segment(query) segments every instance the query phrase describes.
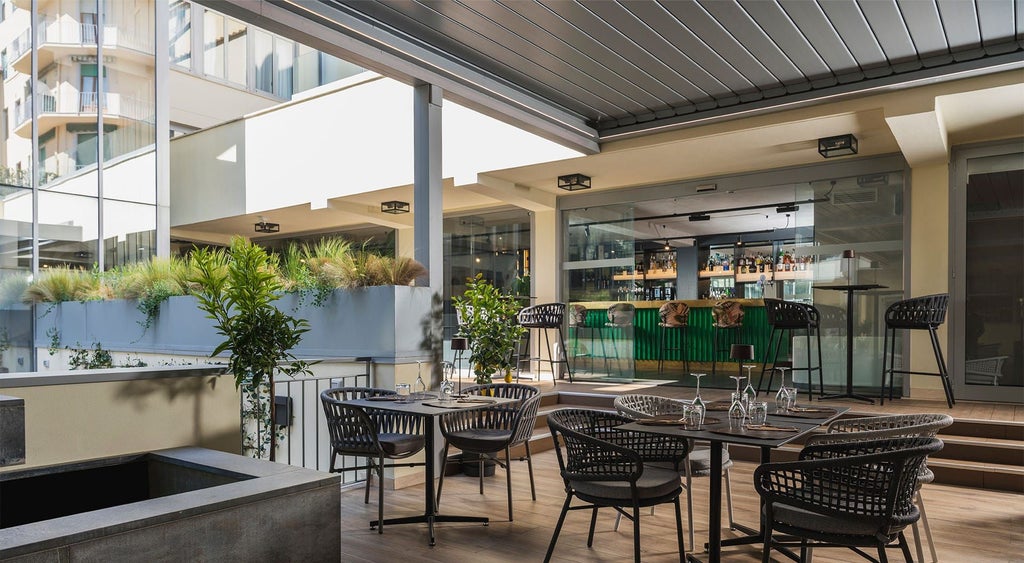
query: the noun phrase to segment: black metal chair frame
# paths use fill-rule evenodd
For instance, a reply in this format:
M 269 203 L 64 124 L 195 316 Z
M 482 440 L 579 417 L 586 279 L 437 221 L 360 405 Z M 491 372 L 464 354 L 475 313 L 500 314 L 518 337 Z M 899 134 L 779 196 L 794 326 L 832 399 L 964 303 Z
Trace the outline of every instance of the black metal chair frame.
M 817 309 L 812 305 L 764 297 L 767 321 L 771 327 L 765 359 L 756 392 L 760 394 L 766 371 L 769 375 L 766 392 L 770 393 L 784 336 L 788 331 L 791 341 L 795 338 L 794 331 L 801 330 L 805 331 L 807 355 L 807 367 L 803 368 L 790 367 L 791 372 L 806 371 L 808 376 L 808 400 L 813 400 L 812 372 L 817 371 L 819 376 L 819 396 L 824 395 L 824 390 L 820 333 L 820 315 Z M 816 367 L 811 367 L 811 345 L 812 331 L 817 344 L 818 363 Z M 772 357 L 770 369 L 767 361 L 768 357 Z
M 378 481 L 378 532 L 383 534 L 384 512 L 384 470 L 389 468 L 425 466 L 425 462 L 394 463 L 385 465 L 385 459 L 405 459 L 423 450 L 422 419 L 418 416 L 397 412 L 363 408 L 342 404 L 342 401 L 396 395 L 396 391 L 376 388 L 354 387 L 337 387 L 323 390 L 320 395 L 327 422 L 331 446 L 329 472 L 340 472 L 358 470 L 369 470 L 376 473 Z M 387 441 L 420 435 L 419 448 L 412 448 L 389 454 L 384 445 Z M 334 467 L 338 454 L 367 458 L 367 465 L 338 468 Z M 371 479 L 367 474 L 364 502 L 368 505 Z
M 801 546 L 801 561 L 806 561 L 807 549 L 819 547 L 847 547 L 870 560 L 875 560 L 859 547 L 876 547 L 880 562 L 887 562 L 886 547 L 896 541 L 909 562 L 912 558 L 903 530 L 918 520 L 920 513 L 912 501 L 916 488 L 919 469 L 926 457 L 942 448 L 941 440 L 931 437 L 905 437 L 878 440 L 809 445 L 802 450 L 799 461 L 763 464 L 754 470 L 754 485 L 763 502 L 764 531 L 762 561 L 768 563 L 772 546 Z M 817 527 L 775 521 L 777 505 L 786 505 L 788 512 L 804 511 L 803 521 L 830 524 Z M 844 520 L 858 528 L 859 532 L 833 530 Z M 775 531 L 797 537 L 798 541 L 772 537 Z
M 563 330 L 566 307 L 565 303 L 546 303 L 526 307 L 519 312 L 517 319 L 520 325 L 527 329 L 538 329 L 543 333 L 548 355 L 548 361 L 554 384 L 561 376 L 561 366 L 564 365 L 571 384 L 573 380 L 573 374 L 572 367 L 569 362 Z M 557 329 L 560 359 L 556 359 L 551 347 L 548 330 Z M 531 356 L 527 358 L 528 366 L 532 366 L 533 361 L 538 362 L 538 374 L 540 363 L 545 360 L 539 356 Z M 520 362 L 516 361 L 517 381 L 520 374 Z M 527 337 L 527 347 L 531 339 Z M 555 365 L 559 366 L 557 371 Z
M 487 408 L 468 411 L 455 411 L 442 415 L 440 419 L 440 429 L 445 439 L 440 476 L 436 492 L 436 506 L 440 505 L 441 493 L 444 482 L 450 445 L 458 448 L 464 453 L 478 454 L 480 495 L 483 493 L 484 462 L 491 460 L 504 469 L 506 474 L 507 502 L 509 521 L 513 521 L 512 491 L 510 465 L 512 447 L 524 445 L 529 474 L 532 500 L 537 500 L 529 441 L 534 428 L 541 395 L 538 388 L 530 385 L 510 383 L 495 383 L 468 387 L 463 390 L 463 394 L 517 399 L 517 401 Z M 485 446 L 466 433 L 481 431 L 490 434 Z M 502 451 L 506 454 L 503 462 L 496 454 Z
M 956 404 L 952 385 L 937 334 L 937 328 L 944 323 L 949 299 L 948 294 L 933 294 L 902 300 L 892 304 L 886 309 L 885 316 L 886 327 L 883 344 L 883 367 L 881 384 L 880 403 L 884 404 L 885 397 L 886 375 L 889 380 L 889 399 L 893 401 L 895 374 L 933 375 L 941 378 L 947 404 L 950 409 Z M 938 372 L 926 372 L 895 369 L 896 332 L 898 329 L 911 330 L 928 330 Z
M 645 433 L 622 431 L 615 428 L 632 420 L 613 412 L 584 409 L 561 409 L 548 414 L 547 421 L 552 437 L 561 475 L 565 484 L 566 496 L 545 557 L 545 563 L 550 561 L 566 516 L 570 510 L 591 510 L 591 518 L 587 546 L 592 547 L 598 508 L 609 507 L 633 521 L 634 537 L 634 561 L 640 563 L 640 508 L 671 502 L 675 507 L 676 529 L 680 561 L 684 561 L 685 553 L 679 497 L 683 490 L 678 478 L 679 466 L 689 452 L 689 441 Z M 672 463 L 675 467 L 675 489 L 641 499 L 638 483 L 645 470 L 645 464 L 652 462 Z M 629 483 L 630 499 L 590 494 L 577 488 L 587 483 Z M 571 507 L 573 497 L 588 504 Z
M 587 326 L 587 318 L 588 312 L 586 308 L 581 305 L 575 304 L 570 306 L 568 328 L 568 334 L 573 343 L 571 365 L 571 371 L 579 373 L 576 366 L 577 359 L 581 357 L 587 357 L 591 358 L 590 365 L 591 373 L 593 369 L 594 330 Z M 580 353 L 580 343 L 581 331 L 588 329 L 590 328 L 590 348 L 584 353 Z
M 689 324 L 689 307 L 681 301 L 671 301 L 659 307 L 660 345 L 658 359 L 658 373 L 663 374 L 666 352 L 680 352 L 684 366 L 683 373 L 690 373 L 689 351 L 687 335 Z M 668 336 L 671 331 L 680 333 L 679 346 L 668 346 Z

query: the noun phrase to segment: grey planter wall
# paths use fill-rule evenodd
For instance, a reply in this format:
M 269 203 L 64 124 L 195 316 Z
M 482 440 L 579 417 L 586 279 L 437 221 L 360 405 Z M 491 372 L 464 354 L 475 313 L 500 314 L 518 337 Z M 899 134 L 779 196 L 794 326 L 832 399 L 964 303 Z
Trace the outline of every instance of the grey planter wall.
M 378 362 L 406 362 L 425 356 L 420 347 L 423 319 L 430 313 L 430 288 L 402 286 L 376 286 L 349 290 L 335 290 L 321 307 L 301 303 L 298 295 L 288 294 L 276 302 L 277 307 L 288 314 L 308 321 L 311 327 L 294 353 L 299 357 L 334 358 L 369 356 Z M 98 342 L 107 351 L 208 355 L 223 340 L 192 296 L 172 297 L 162 304 L 158 315 L 146 331 L 142 325 L 145 319 L 134 300 L 121 300 L 86 302 L 65 302 L 53 306 L 39 305 L 35 336 L 37 348 L 46 348 L 51 344 L 47 332 L 56 326 L 60 336 L 60 347 L 91 348 Z

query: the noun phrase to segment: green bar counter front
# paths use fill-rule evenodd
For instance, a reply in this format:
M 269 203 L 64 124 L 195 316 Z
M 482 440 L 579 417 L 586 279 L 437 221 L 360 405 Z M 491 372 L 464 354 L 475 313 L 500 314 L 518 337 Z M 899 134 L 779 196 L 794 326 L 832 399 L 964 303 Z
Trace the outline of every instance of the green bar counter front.
M 759 299 L 728 299 L 724 300 L 678 300 L 689 306 L 688 326 L 685 331 L 671 330 L 666 334 L 666 349 L 680 349 L 681 339 L 686 338 L 686 348 L 692 371 L 699 368 L 695 364 L 707 364 L 706 369 L 709 373 L 712 360 L 726 364 L 718 375 L 723 377 L 735 374 L 734 368 L 726 367 L 734 360 L 729 359 L 728 345 L 720 344 L 721 349 L 713 358 L 714 336 L 712 309 L 717 302 L 732 301 L 738 303 L 743 307 L 744 315 L 738 339 L 739 343 L 753 345 L 755 356 L 753 363 L 759 364 L 752 374 L 756 377 L 760 375 L 760 364 L 765 363 L 770 329 L 767 320 L 763 301 Z M 650 371 L 648 362 L 653 362 L 655 374 L 661 346 L 662 329 L 659 325 L 659 308 L 668 301 L 629 301 L 635 308 L 633 331 L 633 357 L 637 364 L 638 376 Z M 594 331 L 608 322 L 607 309 L 618 302 L 583 302 L 570 304 L 587 308 L 586 323 L 570 335 L 567 347 L 571 350 L 575 349 L 575 338 L 591 347 L 590 353 L 600 353 L 600 344 L 590 345 L 590 338 L 600 338 L 600 331 Z M 665 357 L 666 362 L 680 362 L 684 359 L 678 350 L 669 350 Z M 681 375 L 677 364 L 670 370 L 667 365 L 663 378 L 676 379 Z M 788 358 L 789 342 L 784 342 L 778 359 Z M 704 370 L 706 366 L 700 365 L 699 369 Z

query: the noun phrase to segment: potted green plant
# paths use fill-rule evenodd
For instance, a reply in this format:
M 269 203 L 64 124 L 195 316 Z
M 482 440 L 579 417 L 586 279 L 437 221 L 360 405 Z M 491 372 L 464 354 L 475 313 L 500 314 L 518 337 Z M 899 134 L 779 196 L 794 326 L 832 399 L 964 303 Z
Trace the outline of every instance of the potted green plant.
M 512 352 L 525 330 L 517 323 L 516 316 L 521 306 L 513 295 L 503 292 L 484 279 L 482 273 L 475 276 L 467 280 L 467 288 L 461 297 L 453 297 L 453 303 L 458 313 L 460 326 L 459 333 L 468 338 L 471 353 L 470 360 L 478 384 L 491 383 L 494 373 L 510 374 L 512 367 Z
M 297 345 L 308 328 L 307 320 L 294 318 L 275 307 L 272 303 L 280 298 L 281 283 L 275 273 L 275 262 L 262 248 L 236 235 L 227 253 L 221 250 L 197 249 L 190 255 L 194 267 L 192 280 L 198 287 L 194 292 L 200 308 L 213 320 L 215 329 L 226 338 L 212 352 L 211 357 L 226 351 L 230 353 L 227 369 L 234 377 L 236 387 L 242 389 L 251 405 L 251 414 L 256 419 L 256 439 L 251 446 L 258 458 L 262 458 L 265 450 L 269 449 L 269 460 L 275 461 L 276 433 L 273 428 L 274 412 L 273 388 L 275 373 L 291 376 L 309 372 L 309 364 L 296 358 L 290 351 Z

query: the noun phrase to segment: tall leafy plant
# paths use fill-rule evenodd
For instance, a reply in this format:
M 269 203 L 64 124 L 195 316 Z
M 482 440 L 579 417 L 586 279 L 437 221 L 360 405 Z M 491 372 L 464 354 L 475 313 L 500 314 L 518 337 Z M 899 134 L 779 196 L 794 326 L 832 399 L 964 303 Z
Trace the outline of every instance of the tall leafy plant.
M 272 426 L 274 416 L 273 387 L 275 374 L 294 375 L 309 372 L 309 364 L 295 357 L 291 352 L 308 330 L 308 321 L 290 316 L 272 305 L 280 297 L 281 283 L 275 273 L 274 261 L 264 249 L 240 237 L 234 237 L 228 251 L 204 249 L 196 249 L 192 254 L 194 291 L 200 307 L 214 322 L 214 328 L 226 339 L 216 347 L 211 356 L 229 352 L 228 370 L 234 377 L 235 385 L 252 398 L 257 416 L 257 457 L 262 457 L 263 443 L 268 442 L 269 460 L 274 461 L 277 435 Z
M 474 368 L 477 383 L 482 384 L 491 383 L 491 376 L 498 371 L 508 371 L 512 369 L 512 353 L 525 329 L 518 324 L 516 318 L 520 305 L 514 296 L 503 292 L 489 283 L 481 274 L 467 280 L 467 289 L 461 297 L 455 297 L 453 301 L 459 316 L 459 330 L 462 335 L 468 338 L 471 352 L 470 361 Z

